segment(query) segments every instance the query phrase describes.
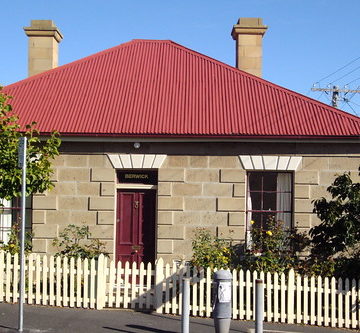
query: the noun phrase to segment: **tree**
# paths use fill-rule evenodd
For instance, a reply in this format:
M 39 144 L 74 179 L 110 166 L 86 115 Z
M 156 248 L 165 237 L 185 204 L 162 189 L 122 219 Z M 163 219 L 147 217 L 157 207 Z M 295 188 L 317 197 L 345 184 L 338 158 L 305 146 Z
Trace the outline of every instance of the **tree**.
M 60 153 L 58 149 L 61 143 L 57 132 L 53 132 L 45 142 L 40 139 L 39 132 L 36 128 L 36 122 L 26 125 L 22 128 L 19 123 L 19 118 L 13 111 L 10 103 L 11 97 L 4 93 L 0 86 L 0 198 L 10 200 L 21 195 L 21 176 L 22 172 L 17 165 L 19 140 L 22 135 L 28 137 L 27 153 L 26 157 L 27 161 L 27 176 L 26 180 L 27 186 L 27 195 L 38 192 L 41 193 L 53 187 L 51 177 L 53 170 L 51 167 L 51 160 Z
M 349 173 L 345 173 L 337 177 L 327 190 L 332 196 L 332 200 L 327 200 L 323 198 L 314 201 L 314 208 L 313 212 L 320 218 L 321 222 L 318 226 L 311 228 L 310 233 L 313 245 L 312 254 L 319 257 L 326 258 L 337 255 L 344 254 L 348 257 L 354 254 L 357 245 L 360 241 L 360 183 L 354 183 L 351 178 Z

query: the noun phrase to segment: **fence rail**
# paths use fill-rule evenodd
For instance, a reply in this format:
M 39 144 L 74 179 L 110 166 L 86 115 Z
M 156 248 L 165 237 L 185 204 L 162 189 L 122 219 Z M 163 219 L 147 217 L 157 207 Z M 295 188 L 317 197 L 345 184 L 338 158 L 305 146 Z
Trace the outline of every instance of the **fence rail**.
M 210 269 L 199 271 L 186 266 L 164 264 L 160 258 L 155 265 L 133 264 L 110 261 L 102 255 L 98 260 L 64 258 L 31 254 L 26 259 L 25 275 L 26 279 L 25 302 L 29 304 L 35 304 L 103 309 L 104 307 L 115 308 L 152 309 L 160 313 L 173 314 L 181 314 L 182 304 L 182 277 L 191 277 L 191 296 L 190 313 L 194 316 L 210 317 L 212 312 L 211 297 L 212 275 Z M 287 274 L 268 274 L 239 270 L 235 270 L 231 272 L 233 277 L 232 300 L 232 319 L 255 320 L 255 280 L 259 278 L 264 281 L 264 317 L 266 321 L 273 322 L 293 323 L 335 327 L 360 328 L 360 281 L 345 279 L 300 276 L 291 271 Z M 20 268 L 18 255 L 0 252 L 0 302 L 17 302 L 19 297 L 19 280 Z

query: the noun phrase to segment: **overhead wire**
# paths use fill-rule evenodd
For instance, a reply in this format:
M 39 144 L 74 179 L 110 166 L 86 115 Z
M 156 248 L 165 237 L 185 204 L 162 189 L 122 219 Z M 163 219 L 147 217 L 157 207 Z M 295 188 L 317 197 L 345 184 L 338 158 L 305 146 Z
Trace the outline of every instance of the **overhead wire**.
M 351 71 L 346 74 L 345 74 L 339 78 L 334 80 L 328 84 L 330 84 L 330 85 L 334 83 L 336 81 L 338 81 L 342 79 L 350 74 L 354 72 L 360 68 L 360 66 L 357 67 Z
M 348 66 L 360 59 L 360 56 L 356 58 L 351 61 L 337 70 L 330 74 L 315 82 L 318 83 L 319 83 L 324 80 L 337 73 Z

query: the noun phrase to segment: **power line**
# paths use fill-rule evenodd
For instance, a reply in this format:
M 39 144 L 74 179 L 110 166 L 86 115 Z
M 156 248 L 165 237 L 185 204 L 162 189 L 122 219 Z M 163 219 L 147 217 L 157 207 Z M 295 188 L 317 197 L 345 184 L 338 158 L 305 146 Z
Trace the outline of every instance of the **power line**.
M 336 81 L 338 81 L 345 77 L 354 72 L 360 68 L 360 66 L 357 67 L 351 71 L 337 79 L 336 79 L 329 83 L 332 84 Z
M 337 73 L 351 64 L 360 59 L 360 57 L 358 57 L 356 58 L 340 68 L 332 73 L 328 75 L 317 81 L 316 82 L 316 83 L 320 83 L 320 82 Z

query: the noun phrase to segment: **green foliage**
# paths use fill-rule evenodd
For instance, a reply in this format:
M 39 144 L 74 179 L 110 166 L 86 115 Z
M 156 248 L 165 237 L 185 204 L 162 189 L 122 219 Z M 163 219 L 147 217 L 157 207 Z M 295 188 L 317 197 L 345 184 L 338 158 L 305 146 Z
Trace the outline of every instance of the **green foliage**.
M 331 195 L 331 199 L 322 198 L 314 201 L 314 211 L 322 222 L 320 224 L 310 229 L 310 233 L 312 245 L 311 256 L 305 263 L 304 268 L 305 273 L 310 274 L 314 273 L 325 276 L 336 276 L 357 277 L 360 270 L 360 183 L 354 183 L 351 178 L 349 173 L 344 173 L 343 175 L 339 175 L 327 189 Z
M 323 198 L 314 201 L 314 211 L 322 222 L 319 225 L 314 227 L 309 231 L 312 238 L 313 247 L 312 254 L 326 258 L 342 252 L 351 252 L 356 244 L 360 242 L 360 183 L 353 183 L 348 172 L 337 177 L 327 190 L 332 196 L 332 200 L 327 200 Z
M 298 253 L 304 250 L 309 245 L 309 241 L 305 233 L 300 233 L 295 229 L 289 229 L 285 228 L 283 223 L 272 218 L 268 221 L 266 229 L 255 227 L 251 228 L 251 241 L 240 261 L 240 268 L 268 272 L 275 273 L 273 272 L 281 273 L 287 271 L 293 267 L 295 270 L 300 261 Z M 250 222 L 253 224 L 256 222 L 252 221 Z
M 4 251 L 5 252 L 9 252 L 12 256 L 16 253 L 20 253 L 20 243 L 18 235 L 19 235 L 20 229 L 19 225 L 18 224 L 14 224 L 11 229 L 8 242 L 6 244 L 4 243 L 0 243 L 0 250 Z M 28 254 L 32 252 L 32 234 L 31 232 L 27 232 L 25 233 L 25 237 L 24 250 L 25 254 Z
M 90 259 L 94 258 L 98 258 L 100 254 L 109 255 L 105 250 L 104 243 L 100 242 L 98 238 L 90 239 L 91 235 L 89 231 L 87 226 L 77 226 L 73 224 L 69 224 L 63 231 L 59 233 L 59 238 L 53 239 L 53 245 L 59 249 L 55 256 L 64 256 L 77 258 L 79 257 L 83 259 L 87 258 Z
M 53 171 L 51 167 L 51 160 L 60 153 L 58 149 L 61 143 L 59 138 L 57 132 L 53 132 L 45 142 L 40 141 L 39 134 L 34 121 L 23 128 L 20 126 L 18 117 L 13 111 L 10 103 L 11 97 L 3 93 L 0 86 L 0 198 L 9 199 L 21 196 L 21 177 L 22 171 L 17 166 L 19 138 L 24 135 L 28 138 L 27 153 L 26 159 L 27 161 L 27 195 L 37 192 L 41 193 L 53 187 L 51 180 L 51 176 Z
M 196 231 L 192 241 L 193 255 L 191 261 L 192 266 L 205 268 L 210 267 L 211 269 L 216 268 L 223 268 L 225 269 L 230 267 L 233 261 L 233 251 L 230 242 L 212 235 L 209 231 L 203 228 L 198 228 Z

